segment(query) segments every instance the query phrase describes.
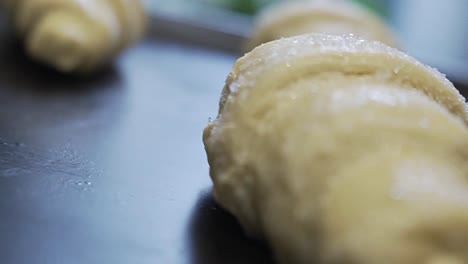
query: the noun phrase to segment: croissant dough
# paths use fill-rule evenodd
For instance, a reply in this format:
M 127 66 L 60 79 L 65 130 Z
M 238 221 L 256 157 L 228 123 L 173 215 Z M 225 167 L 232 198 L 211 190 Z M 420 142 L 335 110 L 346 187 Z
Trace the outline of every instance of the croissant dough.
M 91 72 L 110 61 L 114 56 L 127 47 L 139 40 L 144 34 L 147 19 L 143 5 L 140 0 L 14 0 L 5 2 L 18 33 L 24 40 L 27 53 L 37 60 L 50 65 L 63 72 Z
M 334 34 L 338 35 L 351 33 L 363 38 L 380 41 L 392 47 L 398 47 L 397 38 L 393 32 L 380 17 L 358 4 L 343 0 L 306 0 L 302 1 L 282 1 L 269 7 L 262 11 L 256 19 L 251 37 L 245 45 L 244 50 L 249 51 L 260 44 L 284 37 L 289 37 L 309 33 L 319 33 Z
M 265 239 L 270 243 L 278 261 L 287 264 L 378 264 L 455 264 L 468 263 L 468 236 L 467 127 L 468 116 L 465 100 L 444 76 L 403 53 L 379 43 L 350 36 L 336 36 L 317 34 L 308 34 L 274 41 L 261 45 L 238 60 L 228 78 L 221 97 L 218 117 L 205 128 L 203 138 L 210 166 L 210 174 L 214 183 L 214 196 L 219 203 L 234 215 L 249 234 Z

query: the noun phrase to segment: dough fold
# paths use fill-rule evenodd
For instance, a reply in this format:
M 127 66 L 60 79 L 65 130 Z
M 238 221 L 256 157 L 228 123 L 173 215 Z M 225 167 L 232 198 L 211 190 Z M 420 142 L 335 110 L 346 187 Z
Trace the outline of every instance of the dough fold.
M 140 0 L 16 0 L 6 1 L 6 7 L 19 36 L 23 39 L 26 51 L 30 56 L 63 72 L 91 72 L 97 70 L 112 59 L 121 51 L 138 41 L 144 35 L 147 19 L 143 5 Z
M 325 264 L 431 264 L 468 263 L 467 247 L 468 243 L 467 121 L 467 107 L 464 99 L 444 75 L 401 52 L 376 41 L 370 41 L 351 36 L 338 36 L 319 34 L 308 34 L 273 41 L 259 46 L 236 62 L 223 90 L 218 117 L 205 128 L 203 138 L 210 166 L 210 174 L 214 184 L 214 195 L 217 201 L 237 218 L 248 234 L 267 240 L 270 244 L 279 263 L 298 264 L 314 263 Z

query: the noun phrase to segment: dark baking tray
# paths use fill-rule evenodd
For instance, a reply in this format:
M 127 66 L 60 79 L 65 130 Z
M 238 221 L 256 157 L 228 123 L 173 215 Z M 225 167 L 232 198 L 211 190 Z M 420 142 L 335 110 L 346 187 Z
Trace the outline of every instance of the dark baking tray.
M 180 17 L 170 12 L 162 13 L 152 10 L 152 20 L 147 39 L 121 56 L 113 66 L 94 76 L 87 78 L 66 77 L 32 62 L 25 56 L 1 21 L 0 33 L 0 264 L 159 264 L 182 263 L 204 264 L 233 263 L 272 263 L 271 255 L 265 244 L 246 238 L 236 221 L 213 201 L 207 163 L 201 139 L 202 131 L 209 118 L 216 114 L 218 99 L 225 79 L 238 55 L 238 47 L 248 34 L 248 18 L 226 13 L 208 16 L 211 21 L 200 19 L 200 15 Z M 213 20 L 219 21 L 221 17 L 226 21 L 221 28 Z M 235 21 L 229 26 L 228 20 Z
M 2 20 L 0 34 L 0 264 L 92 264 L 249 263 L 271 263 L 270 254 L 264 246 L 245 237 L 234 219 L 215 204 L 211 196 L 211 182 L 208 175 L 208 167 L 201 139 L 203 127 L 217 113 L 217 102 L 226 76 L 237 56 L 222 50 L 218 43 L 218 50 L 207 48 L 200 43 L 173 33 L 183 29 L 178 21 L 173 21 L 164 15 L 157 15 L 152 18 L 158 25 L 150 28 L 148 38 L 139 45 L 129 50 L 105 71 L 88 78 L 76 78 L 66 77 L 32 62 L 26 58 Z

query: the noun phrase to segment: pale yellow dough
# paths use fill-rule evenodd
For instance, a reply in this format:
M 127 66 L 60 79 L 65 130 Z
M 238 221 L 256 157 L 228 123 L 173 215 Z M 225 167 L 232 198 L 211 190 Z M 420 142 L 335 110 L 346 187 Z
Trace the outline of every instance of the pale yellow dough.
M 244 46 L 244 51 L 249 51 L 260 44 L 284 37 L 289 37 L 309 33 L 321 33 L 341 35 L 342 34 L 354 34 L 360 37 L 372 40 L 377 40 L 393 47 L 398 47 L 398 41 L 393 31 L 386 23 L 383 19 L 379 17 L 371 11 L 360 5 L 346 0 L 300 0 L 291 1 L 282 1 L 269 7 L 264 10 L 256 17 L 253 30 L 251 34 L 250 38 Z
M 18 33 L 24 40 L 27 53 L 32 57 L 37 60 L 50 65 L 60 71 L 67 72 L 91 72 L 97 70 L 112 59 L 120 52 L 141 39 L 145 31 L 147 19 L 143 5 L 140 0 L 14 0 L 8 0 L 6 6 Z
M 209 161 L 216 200 L 236 217 L 248 233 L 268 241 L 279 263 L 288 264 L 455 264 L 468 263 L 468 157 L 467 108 L 465 100 L 444 76 L 403 53 L 377 42 L 363 40 L 355 37 L 309 34 L 275 41 L 260 46 L 237 61 L 227 80 L 220 103 L 219 115 L 204 131 L 204 142 Z

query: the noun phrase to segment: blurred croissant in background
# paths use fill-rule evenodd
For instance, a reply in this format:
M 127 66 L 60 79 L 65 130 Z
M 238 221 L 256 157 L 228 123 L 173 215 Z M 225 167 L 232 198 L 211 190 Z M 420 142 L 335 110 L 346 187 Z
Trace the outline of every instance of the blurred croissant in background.
M 397 38 L 391 28 L 387 25 L 385 21 L 371 10 L 354 2 L 343 0 L 312 0 L 294 1 L 281 1 L 272 5 L 261 11 L 255 20 L 253 30 L 250 38 L 244 46 L 243 50 L 247 52 L 259 45 L 276 39 L 309 33 L 317 33 L 334 34 L 338 35 L 351 33 L 363 38 L 370 40 L 376 40 L 393 47 L 399 48 Z
M 62 72 L 91 72 L 97 70 L 111 60 L 121 51 L 138 41 L 144 35 L 147 19 L 143 5 L 140 0 L 7 0 L 4 4 L 18 34 L 23 41 L 27 53 L 36 60 L 49 65 Z

